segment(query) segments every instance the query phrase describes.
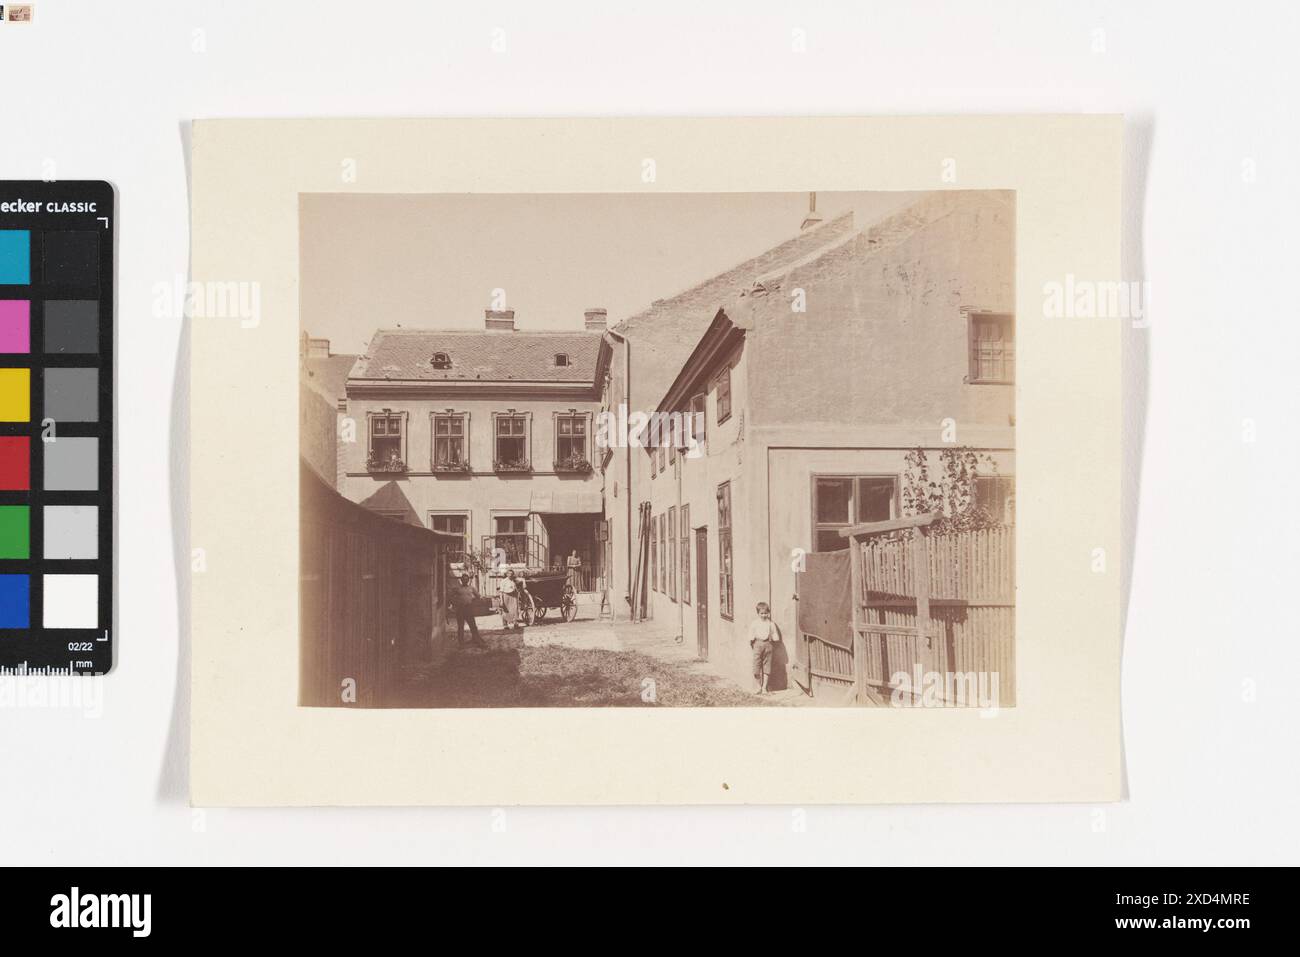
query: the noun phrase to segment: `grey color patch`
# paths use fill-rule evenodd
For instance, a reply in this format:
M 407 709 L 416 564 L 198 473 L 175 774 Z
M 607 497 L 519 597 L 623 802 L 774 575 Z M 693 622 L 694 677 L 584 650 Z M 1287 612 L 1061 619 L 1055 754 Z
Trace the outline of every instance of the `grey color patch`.
M 98 559 L 98 507 L 92 505 L 54 506 L 44 506 L 43 512 L 44 532 L 43 554 L 45 559 Z
M 80 369 L 46 368 L 44 375 L 44 417 L 52 418 L 57 422 L 93 422 L 98 420 L 98 369 Z
M 98 490 L 98 437 L 61 437 L 44 444 L 44 487 L 48 490 Z
M 99 302 L 94 300 L 47 300 L 44 304 L 44 351 L 48 354 L 93 354 L 99 352 Z

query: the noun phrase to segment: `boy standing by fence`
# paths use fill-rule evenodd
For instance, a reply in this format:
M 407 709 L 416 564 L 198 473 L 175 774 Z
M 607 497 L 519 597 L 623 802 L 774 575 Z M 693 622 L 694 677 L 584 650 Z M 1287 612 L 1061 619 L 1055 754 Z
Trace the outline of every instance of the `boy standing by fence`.
M 756 687 L 755 694 L 767 694 L 774 649 L 779 639 L 776 628 L 771 619 L 770 606 L 765 602 L 759 602 L 756 607 L 757 616 L 749 626 L 749 638 L 752 651 L 753 669 Z

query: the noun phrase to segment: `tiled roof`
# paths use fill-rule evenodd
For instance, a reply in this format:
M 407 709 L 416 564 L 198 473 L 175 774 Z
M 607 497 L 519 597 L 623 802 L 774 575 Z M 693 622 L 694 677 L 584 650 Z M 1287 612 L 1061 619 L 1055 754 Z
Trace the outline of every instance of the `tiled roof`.
M 377 330 L 372 338 L 366 356 L 361 357 L 348 379 L 359 380 L 527 382 L 557 382 L 594 383 L 602 334 L 594 332 L 397 330 Z M 434 353 L 447 353 L 451 368 L 436 368 L 432 362 Z M 569 356 L 568 366 L 556 366 L 556 354 Z
M 327 357 L 309 357 L 304 360 L 305 372 L 305 381 L 313 388 L 331 400 L 344 396 L 346 380 L 358 357 L 354 355 L 332 355 Z

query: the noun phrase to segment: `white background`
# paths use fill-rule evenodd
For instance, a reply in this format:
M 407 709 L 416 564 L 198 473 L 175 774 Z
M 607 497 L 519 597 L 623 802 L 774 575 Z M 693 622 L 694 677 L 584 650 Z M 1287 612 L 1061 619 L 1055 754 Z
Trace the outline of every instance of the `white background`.
M 641 3 L 75 2 L 38 0 L 32 25 L 0 24 L 0 179 L 108 179 L 118 187 L 118 667 L 103 683 L 103 709 L 0 707 L 0 861 L 8 863 L 706 863 L 1296 863 L 1297 681 L 1300 635 L 1290 597 L 1300 566 L 1296 473 L 1297 260 L 1297 10 L 1285 4 L 964 3 Z M 1125 278 L 1150 282 L 1150 327 L 1126 331 L 1126 487 L 1131 554 L 1110 558 L 1131 582 L 1124 650 L 1124 726 L 1128 800 L 1117 805 L 698 809 L 341 809 L 192 811 L 187 804 L 187 520 L 186 364 L 179 322 L 156 315 L 154 287 L 188 273 L 187 125 L 194 117 L 889 114 L 1113 111 L 1127 114 Z M 807 52 L 794 52 L 794 30 L 804 30 Z M 492 51 L 495 29 L 504 30 L 505 52 Z

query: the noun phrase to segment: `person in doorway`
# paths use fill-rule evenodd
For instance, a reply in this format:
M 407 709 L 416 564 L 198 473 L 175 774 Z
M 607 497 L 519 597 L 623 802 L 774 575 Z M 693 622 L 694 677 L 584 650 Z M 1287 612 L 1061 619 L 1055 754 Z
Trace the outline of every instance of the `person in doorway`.
M 575 591 L 580 590 L 579 583 L 579 573 L 582 566 L 582 561 L 576 548 L 571 551 L 566 563 L 568 571 L 568 581 Z
M 475 647 L 486 648 L 486 644 L 479 635 L 474 615 L 474 607 L 479 595 L 470 585 L 470 577 L 466 574 L 450 589 L 449 598 L 457 623 L 457 638 L 458 646 L 465 646 L 464 631 L 467 623 L 471 637 L 470 644 Z
M 513 629 L 517 627 L 519 616 L 519 584 L 513 569 L 509 569 L 500 584 L 499 589 L 502 605 L 503 626 L 507 629 Z
M 753 671 L 755 682 L 755 694 L 761 695 L 767 694 L 774 649 L 779 639 L 778 632 L 771 618 L 770 606 L 765 602 L 759 602 L 756 607 L 757 616 L 749 625 L 749 641 L 752 652 Z

